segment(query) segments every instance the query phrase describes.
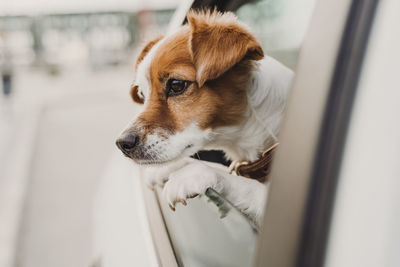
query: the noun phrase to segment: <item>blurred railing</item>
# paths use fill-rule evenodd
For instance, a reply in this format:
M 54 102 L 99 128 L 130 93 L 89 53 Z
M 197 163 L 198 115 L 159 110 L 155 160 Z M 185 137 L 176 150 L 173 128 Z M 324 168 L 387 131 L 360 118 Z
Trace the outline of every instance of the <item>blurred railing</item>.
M 151 10 L 136 12 L 108 12 L 61 14 L 53 14 L 37 16 L 0 16 L 0 64 L 4 65 L 7 60 L 7 64 L 18 65 L 70 65 L 76 63 L 86 63 L 95 68 L 107 65 L 119 64 L 129 59 L 125 53 L 132 51 L 139 40 L 143 38 L 147 32 L 163 32 L 173 12 L 172 8 L 165 10 Z

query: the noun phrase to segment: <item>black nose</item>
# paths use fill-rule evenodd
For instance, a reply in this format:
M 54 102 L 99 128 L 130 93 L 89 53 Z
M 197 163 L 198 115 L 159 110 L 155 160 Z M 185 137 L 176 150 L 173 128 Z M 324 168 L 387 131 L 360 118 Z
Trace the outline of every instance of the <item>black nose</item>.
M 138 141 L 138 136 L 133 134 L 126 134 L 118 139 L 116 142 L 116 144 L 118 147 L 124 154 L 129 155 L 134 149 Z

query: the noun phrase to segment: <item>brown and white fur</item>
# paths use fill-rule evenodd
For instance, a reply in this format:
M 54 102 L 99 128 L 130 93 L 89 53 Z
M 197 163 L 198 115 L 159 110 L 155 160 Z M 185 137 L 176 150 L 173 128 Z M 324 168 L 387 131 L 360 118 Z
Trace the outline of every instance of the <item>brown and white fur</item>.
M 136 74 L 131 93 L 133 100 L 143 106 L 143 110 L 122 134 L 117 143 L 131 135 L 136 136 L 135 147 L 123 153 L 139 164 L 151 164 L 153 167 L 147 169 L 146 181 L 150 186 L 159 185 L 164 186 L 163 193 L 172 209 L 178 201 L 185 204 L 187 199 L 203 193 L 209 187 L 213 188 L 259 224 L 262 216 L 267 189 L 266 185 L 254 180 L 229 174 L 224 171 L 213 168 L 202 162 L 188 157 L 200 150 L 218 149 L 224 151 L 228 159 L 254 161 L 270 145 L 276 140 L 288 90 L 293 74 L 290 70 L 274 59 L 264 55 L 261 45 L 246 26 L 239 22 L 233 13 L 203 12 L 190 12 L 187 17 L 188 23 L 172 34 L 155 40 L 147 44 L 139 56 L 136 65 Z M 170 78 L 188 81 L 187 89 L 181 94 L 169 96 L 166 88 Z

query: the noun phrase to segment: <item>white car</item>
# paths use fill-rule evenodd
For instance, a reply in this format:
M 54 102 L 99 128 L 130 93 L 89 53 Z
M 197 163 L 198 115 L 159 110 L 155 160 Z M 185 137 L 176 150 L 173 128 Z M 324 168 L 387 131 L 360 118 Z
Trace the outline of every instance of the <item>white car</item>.
M 164 200 L 141 183 L 139 168 L 118 154 L 114 156 L 97 201 L 95 263 L 102 267 L 137 266 L 267 266 L 280 267 L 303 266 L 351 267 L 360 266 L 389 267 L 400 266 L 400 181 L 400 83 L 398 78 L 400 55 L 400 15 L 400 2 L 395 0 L 379 0 L 259 1 L 210 1 L 183 2 L 171 21 L 171 29 L 183 23 L 188 8 L 215 7 L 220 10 L 232 10 L 252 26 L 265 46 L 266 52 L 295 70 L 296 75 L 279 139 L 281 144 L 276 153 L 272 169 L 270 190 L 262 229 L 255 229 L 248 219 L 215 192 L 209 190 L 205 196 L 191 200 L 186 207 L 179 206 L 175 213 L 168 209 Z M 126 176 L 116 181 L 113 170 L 119 175 L 123 169 Z

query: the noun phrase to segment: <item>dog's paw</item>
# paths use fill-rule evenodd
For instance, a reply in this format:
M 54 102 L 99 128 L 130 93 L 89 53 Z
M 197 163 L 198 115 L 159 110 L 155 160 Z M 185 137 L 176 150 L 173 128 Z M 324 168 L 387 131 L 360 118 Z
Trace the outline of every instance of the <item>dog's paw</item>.
M 175 204 L 179 202 L 186 206 L 186 199 L 197 197 L 196 196 L 204 194 L 208 187 L 217 189 L 218 185 L 218 176 L 215 170 L 208 166 L 200 162 L 196 162 L 187 165 L 181 169 L 178 170 L 170 174 L 169 179 L 165 185 L 163 192 L 163 194 L 169 205 L 172 210 L 175 210 Z
M 154 189 L 155 186 L 158 186 L 163 187 L 166 182 L 168 181 L 168 177 L 170 173 L 166 168 L 148 167 L 143 170 L 143 175 L 145 184 L 149 187 L 149 188 Z
M 143 173 L 142 174 L 144 178 L 144 181 L 147 186 L 152 189 L 156 186 L 158 186 L 163 187 L 164 185 L 168 180 L 171 173 L 174 172 L 179 169 L 193 161 L 189 158 L 185 159 L 187 158 L 181 160 L 167 164 L 156 166 L 150 166 L 143 169 Z

